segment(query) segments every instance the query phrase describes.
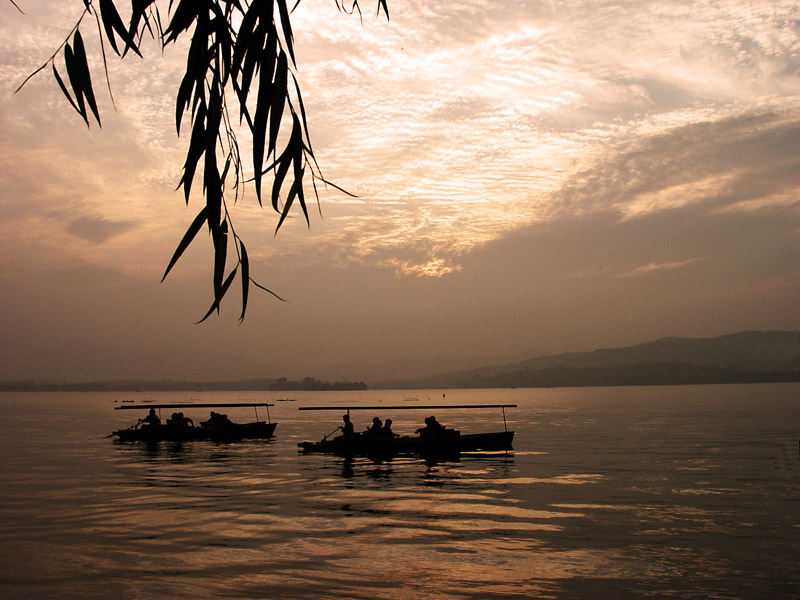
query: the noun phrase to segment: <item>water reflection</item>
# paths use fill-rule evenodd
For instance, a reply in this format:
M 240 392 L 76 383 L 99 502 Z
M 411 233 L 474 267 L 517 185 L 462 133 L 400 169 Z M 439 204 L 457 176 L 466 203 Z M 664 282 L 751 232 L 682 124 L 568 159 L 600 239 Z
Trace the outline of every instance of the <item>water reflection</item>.
M 419 473 L 424 486 L 438 486 L 453 478 L 461 478 L 475 472 L 465 468 L 470 465 L 491 465 L 495 477 L 510 477 L 514 464 L 514 455 L 510 451 L 497 453 L 466 453 L 445 458 L 440 456 L 357 456 L 313 455 L 304 457 L 309 459 L 305 471 L 309 477 L 315 477 L 314 471 L 323 472 L 330 470 L 332 464 L 338 465 L 338 472 L 343 479 L 350 480 L 360 477 L 368 477 L 374 480 L 389 480 L 393 475 L 404 479 L 408 477 L 412 470 Z M 318 465 L 315 470 L 313 463 L 316 459 Z
M 298 454 L 296 445 L 320 425 L 281 419 L 283 429 L 274 441 L 253 443 L 115 444 L 103 437 L 113 425 L 100 417 L 106 405 L 80 419 L 58 402 L 39 412 L 64 416 L 42 426 L 35 413 L 17 419 L 0 440 L 4 450 L 0 502 L 0 598 L 102 598 L 112 589 L 121 597 L 195 598 L 199 595 L 218 598 L 454 598 L 678 598 L 734 597 L 745 600 L 800 597 L 800 578 L 796 559 L 800 471 L 795 424 L 800 416 L 797 403 L 753 403 L 751 413 L 719 410 L 715 419 L 697 418 L 698 397 L 670 389 L 663 394 L 684 394 L 682 402 L 652 401 L 649 390 L 557 392 L 569 410 L 534 399 L 519 409 L 517 450 L 510 454 L 466 455 L 436 461 L 414 456 L 349 458 Z M 694 394 L 730 393 L 712 386 Z M 32 401 L 20 399 L 20 412 Z
M 113 446 L 125 460 L 150 462 L 189 463 L 200 461 L 205 462 L 226 462 L 239 455 L 244 451 L 257 445 L 262 449 L 271 447 L 275 442 L 274 438 L 264 440 L 252 441 L 232 441 L 218 442 L 205 440 L 201 441 L 143 441 L 129 442 L 117 440 L 112 441 Z

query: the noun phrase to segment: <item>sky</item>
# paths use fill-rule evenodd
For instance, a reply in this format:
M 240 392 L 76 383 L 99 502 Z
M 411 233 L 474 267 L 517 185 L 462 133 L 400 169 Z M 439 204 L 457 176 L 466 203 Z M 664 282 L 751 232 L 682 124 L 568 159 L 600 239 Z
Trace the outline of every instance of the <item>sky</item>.
M 228 380 L 255 377 L 311 377 L 373 381 L 505 363 L 548 354 L 636 344 L 667 336 L 710 337 L 745 330 L 800 329 L 800 6 L 792 0 L 647 1 L 389 0 L 390 20 L 376 18 L 373 3 L 362 0 L 363 18 L 339 12 L 333 0 L 303 0 L 293 14 L 297 69 L 316 157 L 326 178 L 356 196 L 327 189 L 311 211 L 309 225 L 298 212 L 275 234 L 277 215 L 249 192 L 232 211 L 237 230 L 247 243 L 253 277 L 286 300 L 253 291 L 243 324 L 234 290 L 218 315 L 196 325 L 211 304 L 211 243 L 201 234 L 163 283 L 161 277 L 184 231 L 202 206 L 202 197 L 176 192 L 188 139 L 175 135 L 174 98 L 185 64 L 186 45 L 143 44 L 144 58 L 110 59 L 108 94 L 95 30 L 83 27 L 103 125 L 87 127 L 69 105 L 49 72 L 42 72 L 14 95 L 14 90 L 60 46 L 82 11 L 83 0 L 17 0 L 0 6 L 0 380 L 80 381 L 122 379 Z

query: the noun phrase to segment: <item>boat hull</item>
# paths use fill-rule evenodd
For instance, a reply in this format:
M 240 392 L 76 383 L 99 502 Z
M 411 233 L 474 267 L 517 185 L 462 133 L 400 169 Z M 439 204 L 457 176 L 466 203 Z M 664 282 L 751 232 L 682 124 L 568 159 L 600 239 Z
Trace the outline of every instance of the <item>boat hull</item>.
M 349 440 L 339 438 L 314 442 L 302 442 L 297 445 L 302 451 L 346 455 L 436 454 L 456 454 L 462 452 L 512 450 L 513 431 L 497 432 L 448 436 L 437 438 L 402 436 L 394 438 L 371 438 L 363 435 Z
M 149 442 L 164 441 L 190 441 L 199 440 L 232 441 L 247 439 L 266 439 L 274 437 L 274 433 L 277 423 L 257 422 L 238 424 L 229 424 L 213 427 L 175 427 L 167 425 L 151 426 L 119 430 L 112 432 L 120 441 L 145 441 Z

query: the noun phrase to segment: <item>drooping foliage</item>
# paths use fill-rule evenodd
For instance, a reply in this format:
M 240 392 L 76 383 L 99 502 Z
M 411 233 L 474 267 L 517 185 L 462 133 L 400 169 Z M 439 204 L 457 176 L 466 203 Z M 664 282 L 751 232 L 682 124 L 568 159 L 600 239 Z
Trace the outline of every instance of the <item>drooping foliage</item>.
M 61 91 L 88 126 L 92 117 L 100 126 L 100 118 L 81 30 L 84 20 L 95 20 L 107 82 L 109 78 L 105 42 L 123 59 L 132 53 L 142 57 L 140 47 L 143 36 L 150 35 L 166 46 L 190 34 L 185 73 L 176 93 L 176 130 L 179 136 L 187 114 L 191 122 L 188 145 L 180 183 L 188 205 L 195 177 L 200 176 L 205 203 L 181 239 L 165 271 L 162 282 L 201 230 L 207 227 L 214 250 L 213 301 L 202 321 L 216 311 L 238 274 L 241 283 L 242 301 L 240 320 L 245 318 L 250 283 L 278 297 L 251 277 L 246 245 L 236 232 L 228 207 L 242 197 L 247 186 L 252 184 L 259 205 L 267 199 L 278 216 L 276 234 L 296 203 L 308 224 L 309 217 L 304 184 L 310 184 L 317 198 L 317 182 L 345 191 L 323 178 L 309 139 L 307 119 L 297 78 L 291 15 L 300 0 L 291 6 L 284 0 L 131 0 L 127 26 L 121 15 L 122 0 L 83 0 L 84 11 L 64 42 L 48 60 L 19 86 L 49 66 Z M 252 177 L 247 177 L 236 134 L 236 123 L 245 124 L 252 138 Z M 335 0 L 340 12 L 362 14 L 357 0 L 346 3 Z M 386 0 L 377 0 L 377 13 L 389 17 Z M 62 55 L 67 76 L 64 80 L 55 62 Z M 235 249 L 235 256 L 228 256 L 229 245 Z

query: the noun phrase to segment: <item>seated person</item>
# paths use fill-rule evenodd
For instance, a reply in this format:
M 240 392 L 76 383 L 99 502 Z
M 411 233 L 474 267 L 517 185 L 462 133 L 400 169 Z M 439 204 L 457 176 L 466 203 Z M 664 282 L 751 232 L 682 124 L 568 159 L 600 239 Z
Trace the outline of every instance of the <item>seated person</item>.
M 379 417 L 374 417 L 371 426 L 366 430 L 366 434 L 373 436 L 381 435 L 382 427 L 383 426 L 381 421 Z
M 417 429 L 416 432 L 424 436 L 436 435 L 440 435 L 444 432 L 445 428 L 438 422 L 435 416 L 431 416 L 424 419 L 425 427 Z
M 155 408 L 150 408 L 148 415 L 144 418 L 138 420 L 138 423 L 150 427 L 155 427 L 161 424 L 160 419 L 156 413 Z
M 349 440 L 355 437 L 354 427 L 350 419 L 349 413 L 343 415 L 343 425 L 338 428 L 342 431 L 342 435 L 338 436 L 333 439 L 337 440 Z
M 170 419 L 167 420 L 167 425 L 174 427 L 186 428 L 190 427 L 194 427 L 193 421 L 189 418 L 184 416 L 182 412 L 172 414 Z
M 391 428 L 392 420 L 387 418 L 381 430 L 381 436 L 388 438 L 392 438 L 398 435 L 393 432 Z
M 209 419 L 200 423 L 201 426 L 204 427 L 212 426 L 216 424 L 218 420 L 219 414 L 214 411 L 210 411 Z
M 233 424 L 230 420 L 226 414 L 221 414 L 211 410 L 209 419 L 207 421 L 201 422 L 201 426 L 206 427 L 217 427 L 225 425 L 229 425 Z

